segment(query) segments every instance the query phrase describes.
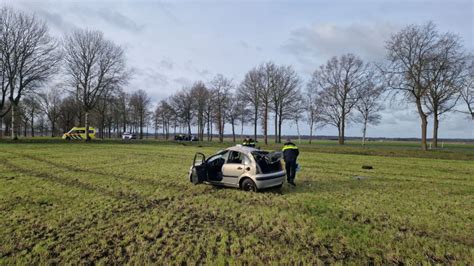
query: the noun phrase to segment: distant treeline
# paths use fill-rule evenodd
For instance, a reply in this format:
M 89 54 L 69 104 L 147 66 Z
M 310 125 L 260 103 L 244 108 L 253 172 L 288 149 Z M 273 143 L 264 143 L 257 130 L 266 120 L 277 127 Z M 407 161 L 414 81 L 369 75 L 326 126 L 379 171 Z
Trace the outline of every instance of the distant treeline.
M 249 70 L 241 80 L 233 80 L 220 74 L 208 81 L 195 81 L 193 85 L 181 88 L 173 95 L 153 105 L 148 94 L 142 88 L 130 88 L 128 83 L 133 73 L 126 65 L 125 49 L 105 38 L 101 31 L 76 29 L 59 40 L 50 35 L 47 24 L 35 15 L 4 7 L 0 11 L 0 127 L 0 135 L 10 135 L 12 139 L 47 131 L 55 136 L 75 126 L 96 127 L 101 138 L 117 136 L 126 131 L 137 132 L 141 139 L 151 127 L 157 137 L 161 135 L 166 139 L 179 132 L 191 133 L 192 128 L 197 128 L 197 136 L 202 141 L 211 140 L 215 134 L 222 143 L 226 126 L 230 126 L 233 140 L 242 133 L 245 125 L 253 126 L 253 137 L 268 143 L 270 136 L 270 121 L 272 120 L 275 143 L 282 143 L 283 125 L 294 126 L 301 136 L 300 123 L 307 123 L 309 127 L 309 142 L 313 138 L 316 130 L 327 126 L 337 128 L 339 144 L 344 144 L 346 127 L 352 123 L 362 124 L 362 144 L 364 144 L 368 127 L 382 122 L 380 112 L 388 100 L 416 111 L 420 117 L 422 149 L 427 150 L 428 117 L 433 119 L 433 147 L 437 147 L 439 123 L 444 114 L 455 111 L 460 114 L 469 115 L 474 119 L 474 57 L 470 51 L 466 51 L 459 36 L 448 32 L 440 32 L 433 23 L 407 26 L 386 40 L 386 60 L 382 62 L 367 62 L 355 54 L 343 54 L 332 57 L 326 63 L 315 67 L 310 80 L 305 83 L 292 66 L 265 62 Z

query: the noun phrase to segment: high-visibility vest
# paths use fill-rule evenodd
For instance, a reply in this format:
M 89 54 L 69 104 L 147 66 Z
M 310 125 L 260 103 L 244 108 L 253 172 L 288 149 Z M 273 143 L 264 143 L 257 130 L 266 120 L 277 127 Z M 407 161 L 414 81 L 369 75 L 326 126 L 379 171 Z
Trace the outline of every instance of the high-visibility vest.
M 282 149 L 282 151 L 284 151 L 290 149 L 297 149 L 299 148 L 295 145 L 284 145 Z

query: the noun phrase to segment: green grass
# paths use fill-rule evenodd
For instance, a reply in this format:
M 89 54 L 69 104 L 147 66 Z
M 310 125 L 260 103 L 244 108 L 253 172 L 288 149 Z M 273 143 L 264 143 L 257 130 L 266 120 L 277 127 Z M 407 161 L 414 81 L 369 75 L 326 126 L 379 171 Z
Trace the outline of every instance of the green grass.
M 420 262 L 466 264 L 472 263 L 474 251 L 474 146 L 466 144 L 446 144 L 443 150 L 421 152 L 415 143 L 370 143 L 366 148 L 350 142 L 342 148 L 327 141 L 300 145 L 302 171 L 298 173 L 296 189 L 285 185 L 281 192 L 246 193 L 236 189 L 218 188 L 207 185 L 192 185 L 187 179 L 187 172 L 195 151 L 201 151 L 210 154 L 225 146 L 212 143 L 181 144 L 151 141 L 124 143 L 117 141 L 99 141 L 92 143 L 69 143 L 58 140 L 30 140 L 16 143 L 4 140 L 0 145 L 0 264 L 63 263 L 129 263 L 140 264 L 144 262 L 230 264 L 278 262 L 283 263 L 322 263 L 341 262 L 364 263 L 416 263 Z M 373 165 L 373 170 L 360 169 L 364 164 Z M 272 144 L 263 148 L 276 150 L 279 146 Z M 364 176 L 369 178 L 358 180 L 353 176 Z

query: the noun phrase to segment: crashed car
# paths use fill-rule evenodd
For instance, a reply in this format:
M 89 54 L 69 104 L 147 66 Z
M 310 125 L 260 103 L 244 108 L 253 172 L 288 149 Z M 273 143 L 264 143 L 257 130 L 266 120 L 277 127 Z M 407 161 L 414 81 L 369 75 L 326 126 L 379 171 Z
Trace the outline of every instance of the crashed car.
M 205 183 L 209 184 L 240 188 L 246 191 L 256 191 L 267 188 L 276 187 L 281 187 L 284 181 L 285 173 L 282 167 L 281 160 L 282 155 L 281 152 L 270 152 L 240 145 L 238 145 L 218 152 L 206 159 L 205 155 L 201 153 L 196 153 L 194 157 L 193 164 L 190 168 L 189 173 L 189 181 L 195 184 Z
M 137 135 L 135 133 L 125 132 L 122 135 L 122 139 L 124 140 L 128 140 L 137 139 Z
M 180 135 L 175 135 L 174 138 L 175 141 L 199 141 L 199 138 L 198 140 L 197 136 L 192 135 L 188 135 L 178 134 Z

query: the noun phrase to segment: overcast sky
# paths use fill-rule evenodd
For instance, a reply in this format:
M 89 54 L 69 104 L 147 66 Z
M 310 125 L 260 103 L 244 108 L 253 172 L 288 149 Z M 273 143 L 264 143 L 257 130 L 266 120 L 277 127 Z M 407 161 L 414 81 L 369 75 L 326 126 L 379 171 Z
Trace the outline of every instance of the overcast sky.
M 210 81 L 217 72 L 232 78 L 237 85 L 249 69 L 263 62 L 271 60 L 279 64 L 290 64 L 297 70 L 306 85 L 313 70 L 333 56 L 351 52 L 371 61 L 382 61 L 385 55 L 384 43 L 393 33 L 408 24 L 432 21 L 437 24 L 440 31 L 451 31 L 461 36 L 467 50 L 474 51 L 474 5 L 472 0 L 428 1 L 381 0 L 363 1 L 212 1 L 93 1 L 43 0 L 39 1 L 5 0 L 6 5 L 36 14 L 47 21 L 53 34 L 61 37 L 76 28 L 100 29 L 106 37 L 125 47 L 129 66 L 135 69 L 136 74 L 126 90 L 143 89 L 148 92 L 154 103 L 169 96 L 184 86 L 188 86 L 196 80 Z M 384 110 L 381 124 L 368 129 L 368 136 L 399 137 L 419 137 L 420 130 L 419 121 L 414 107 L 394 104 Z M 474 138 L 474 122 L 460 112 L 442 117 L 439 137 L 444 138 Z M 337 135 L 337 130 L 331 126 L 318 130 L 317 135 Z M 360 125 L 350 125 L 346 135 L 360 136 Z M 287 122 L 283 134 L 296 134 L 296 127 Z M 302 134 L 308 134 L 308 126 L 301 125 Z

